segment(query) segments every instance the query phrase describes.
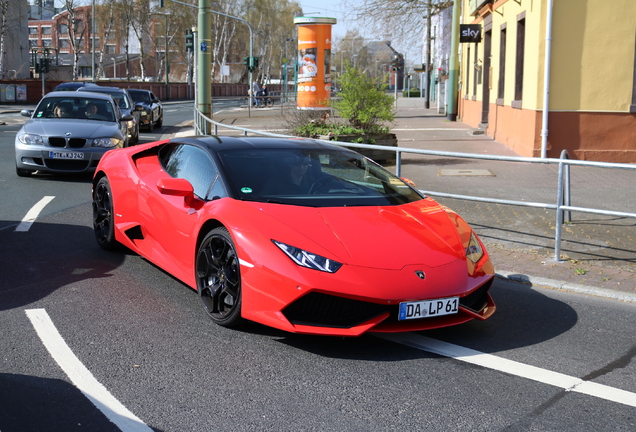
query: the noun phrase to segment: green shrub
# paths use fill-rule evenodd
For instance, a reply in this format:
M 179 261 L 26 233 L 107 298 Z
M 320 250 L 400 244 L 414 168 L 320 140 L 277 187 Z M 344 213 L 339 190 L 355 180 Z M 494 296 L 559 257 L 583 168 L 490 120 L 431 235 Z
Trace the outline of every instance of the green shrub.
M 370 77 L 360 70 L 346 65 L 345 72 L 335 81 L 340 89 L 337 100 L 332 100 L 330 104 L 342 118 L 347 119 L 350 125 L 367 133 L 376 133 L 385 122 L 392 122 L 395 116 L 394 109 L 394 98 L 386 92 L 387 86 L 380 79 Z

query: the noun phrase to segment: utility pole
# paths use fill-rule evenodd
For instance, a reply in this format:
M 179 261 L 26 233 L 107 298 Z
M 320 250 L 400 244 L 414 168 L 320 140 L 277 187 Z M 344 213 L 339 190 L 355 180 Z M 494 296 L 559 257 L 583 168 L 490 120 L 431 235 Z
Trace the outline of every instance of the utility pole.
M 429 0 L 427 6 L 427 17 L 426 15 L 427 23 L 427 37 L 426 35 L 427 43 L 426 66 L 426 88 L 425 109 L 430 109 L 430 96 L 431 58 L 431 24 L 432 2 Z
M 96 25 L 95 12 L 95 0 L 92 0 L 91 19 L 92 19 L 90 35 L 91 37 L 91 49 L 92 69 L 91 67 L 92 75 L 92 81 L 95 82 L 96 80 L 96 72 L 95 67 L 96 63 L 95 54 L 95 34 L 96 30 L 95 25 Z
M 198 17 L 198 46 L 194 46 L 197 51 L 197 109 L 204 115 L 211 118 L 212 114 L 211 69 L 211 37 L 210 0 L 199 0 Z M 209 124 L 203 121 L 202 126 L 204 135 L 209 135 L 210 131 L 208 130 Z
M 169 37 L 168 30 L 168 14 L 165 14 L 165 50 L 164 59 L 165 77 L 166 99 L 170 101 L 169 73 L 169 63 L 168 52 L 169 46 L 168 35 Z
M 456 0 L 453 4 L 451 39 L 451 49 L 449 65 L 449 84 L 446 96 L 447 102 L 447 119 L 450 121 L 457 121 L 457 94 L 459 74 L 458 66 L 459 38 L 460 2 Z

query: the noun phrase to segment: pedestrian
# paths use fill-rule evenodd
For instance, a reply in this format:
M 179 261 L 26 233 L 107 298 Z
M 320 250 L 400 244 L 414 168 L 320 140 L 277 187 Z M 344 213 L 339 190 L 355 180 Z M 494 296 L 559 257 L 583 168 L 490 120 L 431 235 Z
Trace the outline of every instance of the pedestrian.
M 259 105 L 259 97 L 261 89 L 260 88 L 257 82 L 258 81 L 254 81 L 252 85 L 252 94 L 254 98 L 254 104 L 257 108 Z

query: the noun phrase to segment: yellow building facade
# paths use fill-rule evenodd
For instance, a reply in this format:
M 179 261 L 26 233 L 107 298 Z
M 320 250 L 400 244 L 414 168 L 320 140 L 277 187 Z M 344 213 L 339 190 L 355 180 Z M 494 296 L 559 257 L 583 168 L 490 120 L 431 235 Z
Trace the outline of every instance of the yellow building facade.
M 636 0 L 553 0 L 551 7 L 549 0 L 462 0 L 461 24 L 481 24 L 482 39 L 480 43 L 460 43 L 460 80 L 458 114 L 463 122 L 485 130 L 487 134 L 523 156 L 559 157 L 563 149 L 573 159 L 636 163 Z M 543 115 L 546 102 L 548 115 Z M 546 46 L 550 54 L 546 58 Z

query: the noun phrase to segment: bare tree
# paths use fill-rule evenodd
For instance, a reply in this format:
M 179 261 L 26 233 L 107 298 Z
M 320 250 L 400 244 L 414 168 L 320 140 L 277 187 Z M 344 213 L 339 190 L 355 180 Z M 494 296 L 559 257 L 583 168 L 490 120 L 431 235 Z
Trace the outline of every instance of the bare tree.
M 147 52 L 150 41 L 150 23 L 151 21 L 149 0 L 141 0 L 136 2 L 122 2 L 122 11 L 124 14 L 126 22 L 130 23 L 130 26 L 139 44 L 140 63 L 140 71 L 141 79 L 145 80 L 147 75 L 146 70 Z
M 0 0 L 0 79 L 4 78 L 5 72 L 5 36 L 7 29 L 7 24 L 8 16 L 7 18 L 9 0 Z
M 73 53 L 72 80 L 74 81 L 78 79 L 79 57 L 82 50 L 83 40 L 88 27 L 86 24 L 90 21 L 91 17 L 89 12 L 82 20 L 78 15 L 76 9 L 79 5 L 77 0 L 64 0 L 63 5 L 67 13 L 63 19 L 66 23 L 68 30 L 69 45 L 71 46 Z
M 99 58 L 97 62 L 97 69 L 95 74 L 97 78 L 105 76 L 104 58 L 108 44 L 107 44 L 113 32 L 113 29 L 115 25 L 115 10 L 116 4 L 115 0 L 105 0 L 102 7 L 98 9 L 96 13 L 97 17 L 102 25 L 101 29 L 104 31 L 99 32 L 100 26 L 96 25 L 96 30 L 101 35 L 100 40 L 101 44 L 99 52 Z
M 367 28 L 378 34 L 391 33 L 391 38 L 400 41 L 405 46 L 421 44 L 422 34 L 424 27 L 424 20 L 428 20 L 430 16 L 439 14 L 443 10 L 453 6 L 453 1 L 443 0 L 363 0 L 361 3 L 349 8 L 349 16 L 354 17 Z M 350 0 L 345 0 L 346 5 Z

